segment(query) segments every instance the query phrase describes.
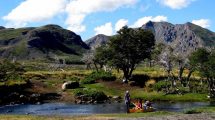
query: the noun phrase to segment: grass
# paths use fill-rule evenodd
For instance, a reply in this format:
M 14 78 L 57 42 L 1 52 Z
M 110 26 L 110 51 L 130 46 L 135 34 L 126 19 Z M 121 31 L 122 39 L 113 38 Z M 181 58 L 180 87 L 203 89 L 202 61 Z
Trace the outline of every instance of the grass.
M 89 119 L 87 120 L 96 119 L 108 119 L 125 118 L 135 118 L 146 117 L 151 116 L 149 117 L 156 116 L 173 115 L 177 113 L 165 112 L 149 112 L 147 113 L 137 113 L 127 114 L 121 113 L 123 114 L 101 114 L 89 115 L 83 116 L 85 115 L 79 116 L 54 116 L 56 115 L 52 116 L 39 116 L 23 115 L 0 115 L 0 119 L 3 120 L 45 120 L 43 119 L 48 120 L 72 120 Z
M 18 29 L 11 29 L 1 30 L 0 35 L 0 40 L 8 40 L 14 38 L 18 37 L 16 36 L 21 36 L 23 32 L 29 31 L 31 28 L 20 28 Z
M 102 82 L 100 81 L 99 83 L 82 85 L 83 88 L 79 89 L 87 88 L 99 91 L 103 91 L 106 95 L 113 96 L 121 96 L 123 99 L 124 93 L 127 89 L 131 92 L 131 96 L 133 99 L 140 98 L 149 100 L 154 101 L 208 101 L 206 92 L 205 94 L 193 93 L 189 93 L 181 95 L 173 94 L 165 95 L 165 92 L 148 91 L 144 88 L 134 87 L 128 86 L 130 85 L 125 85 L 121 83 L 120 78 L 122 74 L 121 73 L 117 73 L 117 71 L 113 71 L 113 74 L 118 76 L 118 80 L 111 82 Z M 72 77 L 77 77 L 82 79 L 86 76 L 90 74 L 93 70 L 72 70 L 68 71 L 52 71 L 54 72 L 48 71 L 29 71 L 24 74 L 30 78 L 38 77 L 38 79 L 43 78 L 44 83 L 45 85 L 46 83 L 47 87 L 52 88 L 54 84 L 54 86 L 63 84 L 63 81 L 67 81 Z M 163 72 L 156 68 L 149 68 L 141 69 L 141 71 L 139 67 L 135 73 L 145 74 L 146 73 L 153 76 L 157 71 L 157 76 L 161 75 Z M 75 91 L 71 90 L 70 90 L 65 91 L 72 94 Z
M 95 84 L 90 84 L 84 85 L 85 88 L 89 88 L 94 89 L 99 91 L 103 91 L 106 95 L 115 96 L 119 95 L 120 97 L 122 95 L 123 91 L 119 89 L 115 89 L 110 87 L 111 86 L 105 86 L 105 85 L 101 83 L 97 83 Z
M 131 96 L 134 98 L 140 98 L 152 101 L 208 101 L 207 96 L 206 94 L 189 93 L 188 94 L 180 95 L 175 94 L 165 95 L 165 93 L 161 92 L 154 92 L 156 91 L 151 92 L 147 92 L 143 90 L 139 89 L 135 89 L 137 90 L 132 90 L 131 92 Z
M 191 114 L 202 113 L 215 113 L 215 107 L 198 107 L 200 108 L 188 109 L 183 112 L 183 113 L 187 114 Z

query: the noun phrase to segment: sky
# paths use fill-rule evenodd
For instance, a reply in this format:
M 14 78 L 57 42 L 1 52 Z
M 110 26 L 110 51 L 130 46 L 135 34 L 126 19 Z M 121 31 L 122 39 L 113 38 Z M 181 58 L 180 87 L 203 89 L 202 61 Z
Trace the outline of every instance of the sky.
M 98 34 L 113 35 L 121 28 L 126 25 L 133 28 L 140 27 L 144 24 L 150 20 L 156 22 L 164 21 L 169 22 L 173 24 L 183 24 L 187 22 L 191 22 L 204 28 L 206 28 L 214 32 L 215 30 L 215 0 L 0 0 L 0 25 L 9 28 L 32 27 L 37 27 L 42 26 L 48 24 L 55 24 L 59 25 L 64 28 L 72 31 L 81 36 L 84 41 Z

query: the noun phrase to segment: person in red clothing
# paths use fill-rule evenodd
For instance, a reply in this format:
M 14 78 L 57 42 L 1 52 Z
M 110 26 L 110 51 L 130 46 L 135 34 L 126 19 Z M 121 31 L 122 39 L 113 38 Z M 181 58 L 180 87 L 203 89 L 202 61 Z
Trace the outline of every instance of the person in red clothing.
M 139 99 L 137 105 L 137 109 L 142 109 L 142 99 Z

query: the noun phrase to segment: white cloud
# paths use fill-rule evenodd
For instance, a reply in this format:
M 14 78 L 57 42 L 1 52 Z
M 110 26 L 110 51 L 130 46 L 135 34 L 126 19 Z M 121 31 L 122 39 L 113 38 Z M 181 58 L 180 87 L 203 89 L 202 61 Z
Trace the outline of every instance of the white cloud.
M 38 22 L 50 19 L 57 15 L 58 14 L 64 11 L 65 5 L 66 7 L 67 0 L 26 0 L 23 2 L 14 9 L 7 15 L 2 18 L 7 21 L 8 28 L 9 27 L 21 27 L 25 26 L 29 23 L 34 22 Z
M 173 9 L 181 9 L 186 7 L 192 2 L 196 0 L 155 0 L 158 2 Z
M 68 28 L 73 31 L 78 32 L 76 31 L 81 32 L 85 31 L 85 25 L 83 25 L 84 20 L 86 16 L 92 13 L 101 12 L 106 12 L 113 11 L 121 7 L 133 6 L 139 0 L 71 0 L 71 2 L 67 5 L 66 10 L 67 14 L 68 12 L 68 17 L 65 23 L 69 26 Z M 74 30 L 74 28 L 82 28 L 78 30 Z
M 97 27 L 93 30 L 97 33 L 95 33 L 96 35 L 100 34 L 109 35 L 109 36 L 113 34 L 113 29 L 112 24 L 113 23 L 109 22 L 105 24 Z
M 168 20 L 166 16 L 158 16 L 154 17 L 150 16 L 145 16 L 147 17 L 143 17 L 139 19 L 132 25 L 130 26 L 134 28 L 137 27 L 141 27 L 141 26 L 149 21 L 157 22 L 166 21 Z
M 200 19 L 198 20 L 193 20 L 192 23 L 200 26 L 204 28 L 206 28 L 210 27 L 210 20 L 208 19 Z
M 115 25 L 115 31 L 119 31 L 122 27 L 128 24 L 128 20 L 124 19 L 120 19 L 120 21 L 119 19 Z

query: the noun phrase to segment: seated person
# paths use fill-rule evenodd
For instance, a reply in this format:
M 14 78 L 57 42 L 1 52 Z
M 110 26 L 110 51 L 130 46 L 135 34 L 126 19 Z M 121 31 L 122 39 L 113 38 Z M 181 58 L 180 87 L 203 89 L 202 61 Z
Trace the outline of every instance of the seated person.
M 146 110 L 151 107 L 152 107 L 152 103 L 151 102 L 147 100 L 146 102 L 145 100 L 144 106 L 144 110 Z
M 142 109 L 142 99 L 139 99 L 137 104 L 136 105 L 137 110 L 138 109 Z

